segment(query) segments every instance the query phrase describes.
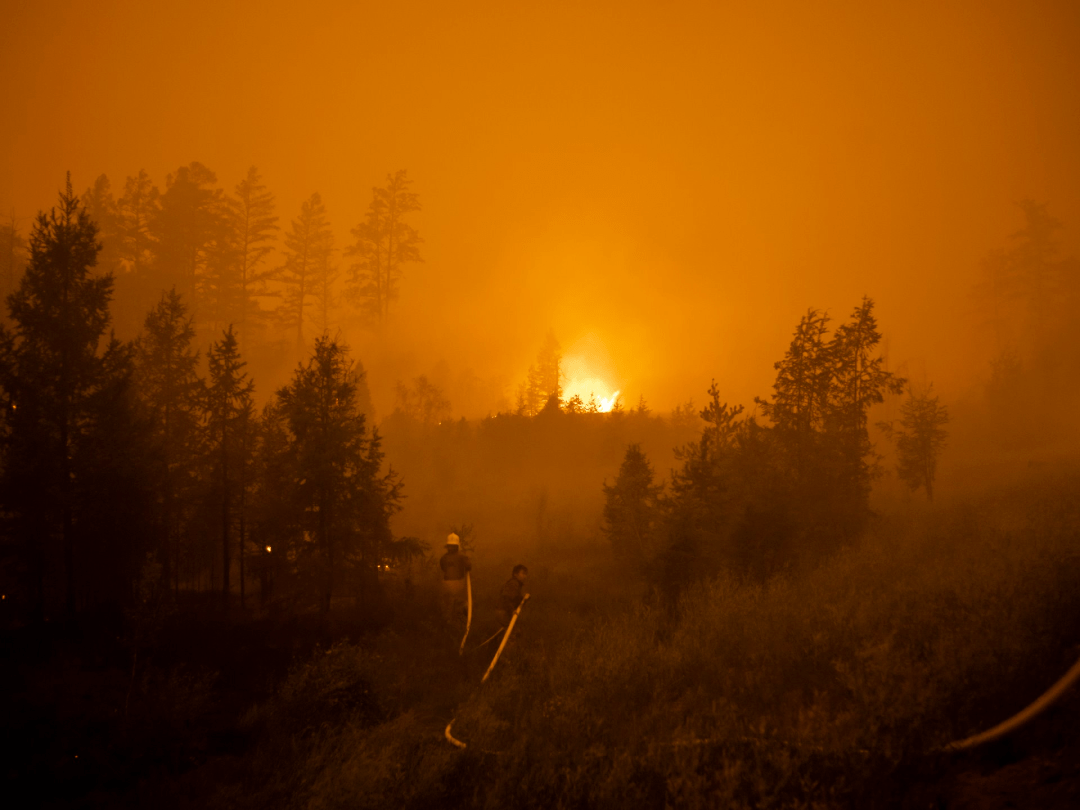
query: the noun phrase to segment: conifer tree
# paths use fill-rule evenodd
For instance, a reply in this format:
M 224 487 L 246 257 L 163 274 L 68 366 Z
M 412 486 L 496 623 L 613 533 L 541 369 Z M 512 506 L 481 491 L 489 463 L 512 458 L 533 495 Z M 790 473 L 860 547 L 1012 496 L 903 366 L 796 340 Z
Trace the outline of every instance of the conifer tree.
M 229 604 L 232 533 L 235 506 L 234 501 L 242 466 L 239 460 L 241 451 L 246 443 L 245 431 L 250 422 L 254 386 L 243 369 L 246 364 L 241 358 L 236 337 L 231 327 L 208 349 L 209 377 L 206 401 L 206 415 L 209 442 L 208 455 L 217 483 L 220 508 L 223 572 L 222 586 L 223 610 L 227 613 Z
M 421 209 L 418 194 L 409 190 L 411 183 L 404 169 L 388 176 L 386 187 L 373 189 L 373 198 L 365 218 L 351 232 L 356 241 L 345 253 L 357 259 L 350 267 L 349 295 L 374 320 L 380 324 L 388 317 L 390 306 L 398 298 L 400 281 L 403 276 L 403 265 L 408 262 L 422 262 L 418 247 L 423 241 L 414 227 L 405 221 L 406 216 Z
M 0 225 L 0 295 L 5 301 L 7 296 L 14 292 L 28 260 L 28 245 L 24 237 L 19 233 L 18 222 L 13 211 Z
M 137 363 L 139 390 L 149 416 L 153 442 L 160 464 L 155 480 L 158 504 L 161 510 L 159 546 L 161 552 L 162 574 L 164 583 L 178 589 L 184 504 L 190 503 L 200 450 L 201 407 L 205 396 L 205 383 L 197 374 L 198 354 L 191 345 L 195 335 L 194 325 L 179 294 L 174 289 L 162 294 L 161 300 L 146 316 L 144 330 L 137 347 Z
M 160 205 L 153 220 L 152 231 L 157 250 L 156 277 L 161 289 L 175 287 L 188 303 L 197 322 L 204 320 L 201 311 L 200 282 L 206 273 L 207 263 L 214 248 L 221 243 L 223 220 L 223 198 L 221 190 L 212 187 L 216 182 L 216 175 L 200 163 L 194 162 L 167 176 L 165 192 L 159 197 Z
M 764 416 L 770 420 L 784 444 L 793 455 L 795 468 L 800 475 L 805 474 L 818 435 L 823 429 L 833 379 L 833 357 L 826 339 L 829 320 L 828 315 L 811 308 L 801 319 L 784 358 L 774 364 L 777 373 L 772 401 L 754 398 Z
M 232 313 L 237 323 L 241 344 L 248 340 L 249 325 L 259 316 L 257 297 L 268 275 L 263 266 L 276 238 L 278 217 L 274 214 L 275 206 L 274 196 L 263 183 L 260 173 L 253 165 L 245 177 L 237 186 L 233 196 L 229 198 L 230 224 L 233 230 L 236 249 L 239 306 L 237 313 Z
M 123 193 L 117 202 L 118 228 L 119 270 L 116 276 L 116 304 L 113 316 L 120 330 L 134 334 L 142 328 L 145 315 L 156 303 L 163 290 L 159 279 L 154 276 L 155 244 L 152 226 L 156 221 L 160 205 L 160 194 L 144 169 L 134 177 L 127 176 Z
M 613 485 L 604 484 L 605 504 L 603 512 L 604 528 L 616 557 L 636 567 L 640 567 L 651 561 L 656 554 L 660 519 L 659 500 L 664 485 L 654 484 L 654 470 L 638 444 L 631 444 L 627 449 L 618 474 Z
M 35 598 L 38 615 L 44 611 L 46 564 L 54 540 L 59 540 L 63 571 L 65 612 L 70 616 L 75 613 L 78 572 L 76 534 L 80 491 L 94 468 L 93 459 L 84 456 L 101 415 L 95 410 L 110 399 L 101 395 L 128 372 L 128 350 L 116 340 L 101 342 L 108 327 L 112 277 L 92 274 L 99 249 L 96 227 L 71 189 L 70 175 L 57 207 L 38 216 L 31 235 L 31 261 L 16 291 L 7 299 L 14 329 L 0 328 L 0 344 L 4 347 L 0 386 L 4 396 L 6 429 L 0 432 L 5 445 L 2 494 L 4 510 L 25 540 L 36 591 Z
M 331 248 L 323 252 L 316 264 L 312 289 L 314 313 L 314 320 L 316 327 L 321 333 L 326 334 L 330 332 L 338 302 L 336 287 L 340 274 L 339 268 L 332 259 L 333 250 L 331 237 L 329 244 Z
M 122 222 L 117 203 L 113 196 L 110 182 L 107 176 L 103 174 L 97 178 L 92 186 L 86 190 L 80 199 L 90 218 L 98 228 L 98 239 L 102 247 L 99 252 L 95 272 L 102 274 L 109 273 L 115 279 L 121 269 L 122 245 Z
M 556 407 L 562 407 L 562 394 L 561 349 L 553 331 L 549 331 L 544 340 L 538 353 L 536 361 L 529 368 L 526 379 L 520 388 L 518 394 L 518 413 L 527 416 L 535 416 L 543 410 L 553 398 Z M 594 411 L 599 409 L 598 404 Z
M 874 302 L 866 296 L 852 314 L 851 320 L 837 328 L 829 345 L 833 366 L 833 377 L 827 409 L 826 426 L 832 444 L 839 452 L 840 484 L 849 488 L 858 502 L 866 504 L 871 482 L 878 468 L 867 428 L 868 411 L 872 405 L 883 402 L 887 393 L 899 394 L 904 390 L 905 380 L 884 369 L 882 356 L 875 356 L 875 350 L 881 339 L 873 312 Z
M 927 386 L 926 390 L 918 393 L 910 387 L 908 398 L 901 407 L 900 429 L 896 429 L 889 422 L 880 425 L 893 440 L 897 450 L 897 471 L 900 478 L 913 491 L 923 486 L 928 500 L 932 500 L 938 458 L 945 447 L 948 434 L 944 426 L 949 422 L 948 412 L 938 396 L 932 396 L 932 386 Z
M 127 273 L 140 277 L 147 272 L 153 262 L 154 241 L 151 226 L 158 214 L 160 203 L 160 193 L 145 170 L 140 170 L 136 176 L 126 178 L 124 192 L 117 204 L 121 234 L 121 260 Z
M 398 382 L 396 389 L 396 400 L 395 409 L 427 427 L 436 425 L 451 415 L 451 404 L 440 387 L 430 382 L 426 375 L 421 375 L 414 380 L 411 387 Z
M 305 514 L 294 508 L 296 484 L 291 442 L 285 417 L 278 400 L 274 398 L 265 405 L 256 423 L 258 429 L 252 436 L 254 444 L 251 454 L 250 538 L 257 554 L 255 568 L 260 580 L 260 601 L 264 604 L 271 598 L 275 587 L 280 587 L 279 579 L 293 573 L 291 565 L 303 558 Z
M 348 570 L 361 575 L 374 571 L 382 551 L 391 541 L 389 518 L 398 507 L 400 487 L 392 471 L 380 475 L 383 455 L 377 432 L 368 433 L 358 397 L 360 377 L 345 348 L 324 335 L 316 341 L 314 355 L 297 369 L 291 382 L 277 393 L 278 407 L 289 437 L 288 451 L 292 468 L 294 524 L 300 524 L 315 540 L 305 563 L 316 570 L 321 610 L 328 611 L 333 593 Z
M 295 330 L 297 348 L 302 347 L 304 343 L 305 310 L 311 297 L 316 294 L 320 269 L 325 269 L 333 246 L 333 235 L 328 220 L 325 207 L 318 192 L 302 204 L 299 217 L 292 221 L 290 230 L 285 235 L 285 263 L 274 274 L 273 278 L 283 286 L 282 301 L 277 310 L 278 321 L 284 328 Z

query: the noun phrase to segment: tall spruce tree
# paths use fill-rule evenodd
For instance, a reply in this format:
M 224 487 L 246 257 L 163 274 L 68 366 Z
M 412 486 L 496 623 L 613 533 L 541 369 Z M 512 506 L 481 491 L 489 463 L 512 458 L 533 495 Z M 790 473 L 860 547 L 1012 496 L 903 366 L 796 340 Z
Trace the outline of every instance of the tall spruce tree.
M 5 445 L 2 496 L 9 525 L 25 539 L 38 616 L 45 611 L 46 578 L 50 555 L 58 542 L 63 572 L 64 609 L 70 617 L 76 610 L 79 563 L 76 544 L 81 493 L 96 467 L 88 453 L 103 415 L 97 410 L 112 399 L 103 393 L 120 385 L 129 370 L 129 350 L 114 339 L 101 344 L 110 321 L 108 307 L 113 283 L 111 276 L 92 273 L 100 249 L 96 227 L 72 190 L 69 176 L 56 208 L 37 217 L 30 241 L 31 261 L 16 291 L 7 299 L 14 329 L 0 329 L 0 344 L 4 347 L 0 384 L 4 397 L 6 428 L 0 434 Z
M 19 232 L 18 221 L 13 211 L 0 225 L 0 293 L 5 301 L 7 296 L 14 292 L 28 260 L 28 245 L 25 239 Z
M 135 176 L 126 178 L 123 192 L 116 204 L 119 227 L 119 270 L 116 276 L 114 319 L 120 332 L 134 335 L 141 330 L 146 313 L 154 306 L 162 292 L 160 281 L 154 274 L 155 240 L 152 224 L 156 221 L 160 205 L 160 194 L 144 169 Z
M 145 170 L 140 170 L 136 176 L 126 178 L 124 192 L 117 203 L 121 234 L 121 260 L 127 273 L 140 277 L 147 272 L 153 263 L 154 239 L 151 226 L 157 216 L 160 205 L 160 193 Z
M 316 265 L 312 289 L 314 316 L 313 320 L 319 332 L 326 334 L 331 331 L 339 301 L 337 290 L 337 283 L 341 272 L 333 259 L 333 244 L 331 236 L 328 249 L 321 254 Z
M 414 227 L 404 220 L 408 215 L 420 210 L 419 195 L 409 190 L 411 183 L 404 169 L 387 176 L 387 186 L 373 189 L 373 198 L 365 218 L 351 232 L 356 241 L 345 253 L 357 259 L 350 267 L 348 294 L 374 320 L 380 324 L 388 317 L 390 306 L 398 298 L 400 281 L 403 276 L 403 265 L 408 262 L 422 262 L 418 247 L 423 241 Z
M 195 335 L 194 325 L 179 294 L 174 289 L 162 294 L 161 300 L 147 315 L 137 351 L 138 388 L 150 420 L 152 439 L 159 465 L 154 480 L 157 504 L 160 510 L 158 546 L 161 556 L 163 582 L 175 589 L 179 589 L 181 550 L 186 507 L 191 503 L 200 452 L 202 405 L 205 400 L 205 384 L 198 374 L 199 354 L 191 345 Z
M 285 234 L 285 262 L 273 275 L 274 280 L 283 286 L 281 303 L 277 310 L 277 319 L 283 328 L 295 331 L 297 348 L 303 347 L 305 320 L 311 315 L 305 311 L 316 291 L 320 269 L 325 267 L 333 247 L 333 235 L 320 194 L 315 193 L 302 204 L 299 217 L 292 221 L 290 230 Z
M 238 310 L 234 315 L 242 347 L 249 339 L 249 329 L 260 313 L 257 297 L 267 276 L 264 264 L 273 247 L 278 229 L 274 195 L 267 189 L 258 170 L 253 165 L 228 200 L 231 227 L 233 231 L 236 250 L 238 285 Z
M 605 504 L 603 512 L 604 528 L 616 557 L 634 568 L 641 569 L 655 558 L 658 547 L 661 514 L 659 500 L 664 487 L 654 483 L 654 470 L 638 444 L 630 444 L 627 449 L 618 474 L 612 485 L 604 484 Z
M 811 308 L 801 319 L 784 358 L 773 365 L 777 372 L 772 401 L 754 398 L 763 415 L 771 421 L 783 444 L 792 455 L 795 468 L 800 476 L 805 474 L 824 424 L 833 378 L 834 359 L 827 340 L 829 316 Z
M 388 522 L 400 499 L 400 486 L 393 471 L 381 474 L 383 454 L 378 433 L 367 431 L 359 397 L 360 376 L 345 347 L 325 336 L 316 340 L 314 355 L 297 369 L 291 382 L 277 393 L 278 407 L 288 435 L 288 447 L 293 481 L 292 524 L 301 526 L 315 541 L 305 558 L 317 575 L 320 608 L 329 612 L 332 596 L 345 577 L 352 573 L 363 583 L 370 583 L 381 555 L 392 539 Z
M 194 162 L 167 176 L 165 192 L 159 197 L 160 205 L 153 220 L 152 233 L 157 247 L 156 278 L 159 289 L 176 288 L 188 303 L 197 323 L 204 321 L 202 313 L 201 284 L 215 249 L 221 247 L 223 224 L 223 196 L 221 190 L 212 187 L 216 182 L 216 175 L 200 163 Z
M 110 182 L 106 174 L 100 174 L 90 188 L 86 190 L 80 199 L 90 218 L 98 228 L 98 239 L 102 246 L 97 258 L 95 272 L 102 274 L 109 274 L 116 278 L 121 269 L 123 231 L 121 218 L 117 203 L 113 195 Z
M 840 468 L 839 485 L 850 490 L 851 497 L 866 511 L 871 483 L 879 468 L 867 428 L 868 413 L 871 406 L 883 402 L 886 394 L 901 394 L 907 381 L 884 369 L 884 357 L 874 355 L 881 338 L 873 312 L 874 302 L 865 295 L 861 304 L 854 309 L 849 321 L 836 329 L 829 346 L 833 364 L 833 376 L 826 418 L 826 426 L 831 445 L 837 449 Z
M 517 413 L 528 416 L 535 416 L 547 407 L 558 408 L 562 406 L 562 394 L 561 347 L 556 338 L 553 331 L 549 331 L 544 340 L 534 363 L 530 365 L 526 379 L 519 389 Z M 593 407 L 594 412 L 599 407 Z
M 245 465 L 240 463 L 241 453 L 247 447 L 246 431 L 250 423 L 254 385 L 247 377 L 235 334 L 231 327 L 208 350 L 209 374 L 206 402 L 206 417 L 208 437 L 208 459 L 215 474 L 220 511 L 223 572 L 222 585 L 223 611 L 227 613 L 229 605 L 232 531 L 236 507 L 234 497 Z
M 897 473 L 913 492 L 920 487 L 924 488 L 928 500 L 933 500 L 933 491 L 938 459 L 945 446 L 948 434 L 945 428 L 949 421 L 948 412 L 938 396 L 932 395 L 932 386 L 927 386 L 926 390 L 917 392 L 910 387 L 908 397 L 901 407 L 900 429 L 887 422 L 880 425 L 893 440 L 897 451 Z
M 440 423 L 451 416 L 451 403 L 441 388 L 430 381 L 425 374 L 414 379 L 412 387 L 398 382 L 396 388 L 395 410 L 429 428 Z

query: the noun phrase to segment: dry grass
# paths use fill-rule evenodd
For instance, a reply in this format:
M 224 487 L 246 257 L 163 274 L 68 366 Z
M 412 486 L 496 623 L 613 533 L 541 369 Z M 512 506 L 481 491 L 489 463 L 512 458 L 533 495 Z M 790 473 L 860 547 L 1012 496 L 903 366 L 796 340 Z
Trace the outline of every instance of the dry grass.
M 323 674 L 297 671 L 266 715 L 290 716 L 300 701 L 314 713 L 312 695 L 340 695 L 345 680 L 380 694 L 384 722 L 346 712 L 297 751 L 289 800 L 306 807 L 780 807 L 891 806 L 907 778 L 936 746 L 993 724 L 1030 701 L 1065 669 L 1079 639 L 1080 483 L 1074 475 L 994 493 L 978 501 L 882 522 L 859 548 L 846 551 L 816 570 L 756 585 L 720 576 L 685 593 L 676 614 L 626 598 L 628 588 L 603 571 L 539 575 L 520 637 L 490 682 L 478 689 L 480 670 L 432 641 L 388 633 L 366 648 L 340 647 L 308 665 Z M 460 752 L 441 739 L 442 726 L 456 713 L 455 734 L 470 745 Z

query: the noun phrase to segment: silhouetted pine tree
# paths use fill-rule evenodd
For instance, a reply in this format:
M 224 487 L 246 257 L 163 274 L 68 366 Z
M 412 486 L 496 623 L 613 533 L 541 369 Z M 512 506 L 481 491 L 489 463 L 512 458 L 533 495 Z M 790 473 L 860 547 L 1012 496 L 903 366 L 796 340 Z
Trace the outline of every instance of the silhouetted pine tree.
M 338 305 L 338 295 L 335 288 L 340 275 L 339 269 L 332 259 L 333 250 L 332 236 L 329 242 L 330 248 L 321 255 L 316 265 L 312 289 L 314 312 L 314 321 L 317 328 L 323 334 L 329 333 L 334 320 L 334 315 Z
M 85 191 L 80 199 L 88 214 L 98 229 L 98 239 L 102 246 L 99 252 L 95 272 L 99 274 L 109 274 L 116 278 L 122 269 L 122 222 L 117 203 L 113 196 L 109 179 L 103 174 L 98 176 L 93 185 Z
M 255 554 L 253 567 L 260 581 L 260 601 L 265 605 L 284 584 L 282 580 L 295 575 L 294 564 L 304 556 L 304 528 L 306 514 L 295 509 L 297 481 L 294 476 L 295 466 L 290 444 L 291 440 L 286 420 L 279 402 L 275 397 L 265 406 L 257 422 L 258 430 L 254 435 L 251 470 L 252 488 L 250 500 L 250 535 Z
M 815 453 L 822 432 L 832 384 L 834 359 L 826 339 L 829 316 L 811 308 L 801 319 L 784 358 L 773 365 L 777 372 L 772 401 L 754 398 L 764 417 L 769 419 L 782 443 L 791 454 L 796 471 L 801 476 L 806 474 L 811 455 Z
M 933 489 L 939 455 L 946 445 L 947 433 L 945 426 L 949 421 L 948 411 L 937 396 L 932 396 L 932 386 L 928 386 L 925 391 L 917 393 L 909 387 L 909 395 L 901 408 L 900 428 L 896 430 L 892 424 L 884 423 L 880 425 L 895 443 L 897 451 L 897 471 L 900 478 L 913 491 L 923 486 L 929 500 L 933 500 Z
M 295 330 L 297 348 L 304 346 L 305 308 L 316 291 L 320 269 L 325 269 L 333 244 L 333 235 L 328 221 L 325 207 L 318 192 L 302 204 L 299 217 L 292 221 L 290 230 L 285 235 L 285 263 L 273 273 L 272 278 L 283 286 L 282 300 L 276 312 L 277 319 L 283 328 Z
M 158 289 L 176 288 L 187 302 L 197 323 L 203 322 L 201 282 L 206 273 L 208 261 L 222 240 L 223 220 L 223 198 L 221 189 L 212 188 L 217 176 L 200 163 L 194 162 L 167 176 L 165 192 L 159 196 L 160 205 L 152 224 L 152 234 L 157 247 L 156 278 Z
M 316 341 L 314 355 L 294 373 L 291 383 L 278 391 L 278 411 L 288 434 L 287 452 L 292 469 L 293 525 L 299 525 L 315 541 L 303 549 L 303 565 L 316 573 L 321 610 L 328 611 L 333 593 L 349 573 L 358 578 L 362 587 L 370 584 L 381 554 L 391 541 L 389 518 L 399 508 L 400 486 L 393 471 L 381 474 L 383 454 L 378 433 L 367 431 L 358 396 L 359 376 L 344 347 L 324 335 Z
M 256 296 L 261 292 L 267 276 L 263 264 L 273 249 L 273 244 L 276 239 L 278 217 L 274 213 L 275 205 L 274 196 L 263 183 L 258 170 L 252 165 L 245 177 L 237 186 L 233 197 L 229 197 L 230 221 L 236 245 L 239 307 L 238 312 L 229 314 L 238 326 L 241 345 L 247 344 L 249 327 L 259 316 L 260 310 Z
M 397 300 L 399 283 L 403 275 L 402 265 L 408 262 L 422 262 L 418 247 L 423 241 L 414 227 L 404 221 L 407 215 L 420 210 L 419 196 L 408 189 L 411 183 L 404 169 L 388 176 L 386 187 L 373 189 L 373 199 L 364 220 L 350 231 L 357 241 L 345 253 L 357 259 L 350 267 L 348 295 L 380 325 L 387 318 L 391 303 Z
M 721 402 L 718 387 L 714 381 L 709 391 L 709 403 L 700 415 L 706 424 L 699 439 L 677 449 L 675 455 L 681 466 L 672 472 L 669 492 L 663 502 L 665 513 L 665 548 L 656 562 L 654 574 L 666 594 L 672 596 L 688 582 L 713 570 L 724 561 L 732 561 L 730 537 L 738 511 L 736 502 L 739 484 L 735 471 L 739 435 L 744 429 L 744 421 L 738 419 L 744 408 Z
M 123 384 L 129 369 L 129 350 L 114 339 L 101 346 L 108 324 L 112 277 L 92 274 L 99 249 L 97 229 L 72 191 L 69 174 L 65 191 L 61 193 L 58 207 L 38 215 L 31 238 L 31 261 L 16 291 L 7 299 L 14 330 L 0 329 L 0 344 L 4 348 L 0 382 L 5 398 L 4 463 L 0 493 L 11 528 L 25 539 L 38 616 L 45 610 L 46 576 L 54 544 L 58 540 L 63 572 L 65 613 L 75 614 L 79 565 L 77 542 L 80 496 L 93 474 L 94 460 L 86 455 L 93 446 L 92 436 L 106 417 L 97 410 L 112 400 L 107 391 Z
M 159 541 L 164 583 L 178 589 L 186 510 L 190 504 L 200 456 L 202 406 L 205 399 L 205 383 L 197 373 L 198 353 L 191 346 L 196 331 L 179 294 L 174 289 L 163 294 L 157 306 L 146 315 L 144 331 L 138 343 L 137 353 L 138 389 L 148 414 L 158 469 L 154 479 L 157 502 L 161 511 Z
M 451 415 L 451 405 L 441 388 L 429 381 L 425 374 L 414 379 L 412 387 L 399 382 L 396 387 L 396 395 L 395 410 L 426 427 L 434 426 Z
M 243 369 L 246 364 L 240 356 L 236 338 L 231 327 L 208 350 L 209 370 L 206 403 L 206 416 L 208 439 L 208 456 L 217 486 L 217 495 L 220 505 L 220 524 L 222 547 L 223 575 L 222 582 L 223 610 L 227 612 L 229 603 L 232 532 L 236 506 L 234 501 L 245 462 L 241 463 L 241 453 L 247 444 L 246 433 L 251 421 L 253 382 L 249 381 Z
M 562 407 L 561 364 L 562 355 L 560 346 L 554 335 L 553 331 L 549 331 L 542 344 L 534 364 L 530 365 L 526 379 L 519 389 L 517 413 L 528 416 L 535 416 L 545 408 L 554 397 L 555 407 Z M 593 413 L 598 410 L 597 406 L 592 408 Z
M 658 500 L 664 485 L 654 484 L 654 470 L 638 444 L 630 444 L 627 449 L 618 474 L 612 486 L 604 484 L 605 504 L 603 512 L 604 528 L 616 557 L 636 569 L 642 569 L 655 558 L 658 548 L 661 515 Z
M 145 170 L 140 170 L 137 176 L 126 178 L 124 192 L 117 202 L 117 210 L 119 225 L 119 246 L 121 271 L 116 274 L 116 304 L 113 317 L 119 327 L 133 334 L 141 329 L 143 316 L 155 303 L 163 290 L 159 280 L 153 277 L 153 267 L 155 259 L 155 244 L 151 226 L 157 218 L 160 205 L 160 195 Z
M 0 224 L 0 293 L 4 300 L 15 290 L 24 270 L 28 260 L 28 246 L 26 240 L 19 232 L 18 223 L 13 212 L 7 219 Z
M 877 457 L 873 450 L 867 428 L 868 413 L 871 406 L 883 402 L 886 393 L 901 394 L 907 381 L 883 369 L 883 358 L 874 354 L 881 339 L 873 312 L 873 301 L 866 296 L 852 313 L 851 320 L 837 328 L 828 347 L 834 367 L 825 423 L 829 447 L 837 452 L 838 474 L 835 485 L 844 491 L 852 509 L 850 531 L 856 531 L 867 514 L 871 482 L 878 471 Z

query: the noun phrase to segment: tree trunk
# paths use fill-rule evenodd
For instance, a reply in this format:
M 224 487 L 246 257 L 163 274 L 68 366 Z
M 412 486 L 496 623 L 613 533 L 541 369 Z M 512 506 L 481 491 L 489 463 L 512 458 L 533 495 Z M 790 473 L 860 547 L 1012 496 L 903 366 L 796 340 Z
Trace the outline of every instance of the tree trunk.
M 222 583 L 223 613 L 228 614 L 229 604 L 230 579 L 229 574 L 230 563 L 229 546 L 229 497 L 228 476 L 227 431 L 223 421 L 222 434 L 222 456 L 221 460 L 222 474 L 222 540 L 223 562 Z

